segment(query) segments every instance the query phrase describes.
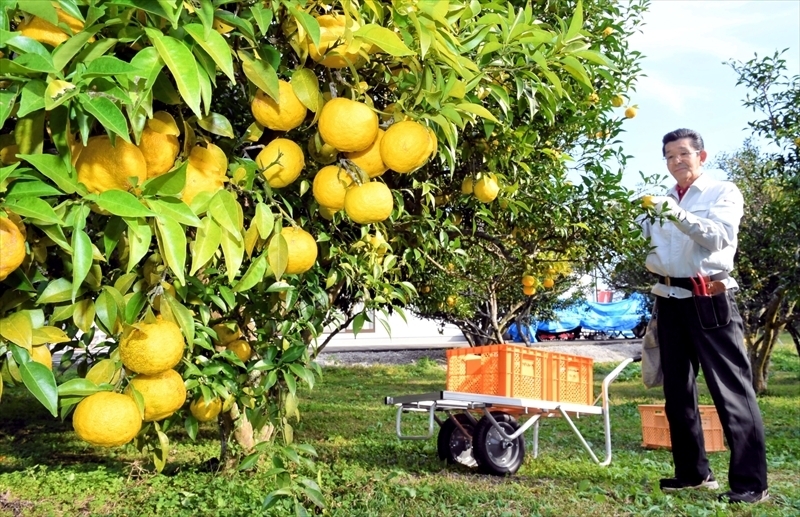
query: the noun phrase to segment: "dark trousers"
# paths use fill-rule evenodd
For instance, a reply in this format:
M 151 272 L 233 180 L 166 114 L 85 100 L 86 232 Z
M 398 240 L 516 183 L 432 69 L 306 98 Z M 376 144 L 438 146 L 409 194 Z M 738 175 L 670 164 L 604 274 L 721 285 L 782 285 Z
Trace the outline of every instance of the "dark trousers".
M 693 298 L 680 299 L 658 297 L 657 302 L 657 328 L 664 381 L 665 411 L 670 427 L 672 450 L 676 478 L 690 482 L 700 481 L 708 475 L 709 468 L 698 409 L 696 377 L 701 367 L 721 422 L 730 451 L 729 481 L 730 489 L 737 492 L 766 490 L 767 486 L 766 456 L 763 423 L 752 385 L 750 364 L 743 343 L 743 324 L 732 292 L 727 292 L 731 308 L 731 320 L 727 325 L 712 329 L 702 329 Z

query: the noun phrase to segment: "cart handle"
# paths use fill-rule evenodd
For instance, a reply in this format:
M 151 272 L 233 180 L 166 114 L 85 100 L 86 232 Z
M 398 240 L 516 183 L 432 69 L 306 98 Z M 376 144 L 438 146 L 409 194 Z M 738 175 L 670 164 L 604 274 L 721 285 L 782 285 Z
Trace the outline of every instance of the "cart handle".
M 401 427 L 402 416 L 404 408 L 402 405 L 398 406 L 396 417 L 396 433 L 399 439 L 404 440 L 426 440 L 431 438 L 434 434 L 434 426 L 435 418 L 434 413 L 438 404 L 434 401 L 428 410 L 428 431 L 427 435 L 411 435 L 405 436 L 402 434 Z

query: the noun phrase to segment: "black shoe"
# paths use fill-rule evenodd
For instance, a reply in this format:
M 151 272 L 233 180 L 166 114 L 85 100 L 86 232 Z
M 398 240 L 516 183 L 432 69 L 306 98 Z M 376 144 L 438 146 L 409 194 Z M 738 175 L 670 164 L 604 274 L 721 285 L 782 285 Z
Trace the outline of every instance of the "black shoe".
M 688 482 L 674 478 L 669 478 L 661 479 L 659 483 L 661 491 L 670 492 L 685 489 L 695 489 L 700 488 L 714 490 L 719 488 L 719 483 L 714 479 L 713 473 L 709 473 L 706 478 L 699 482 Z
M 761 491 L 747 491 L 741 492 L 729 491 L 719 496 L 719 501 L 727 503 L 742 503 L 755 504 L 769 500 L 769 495 L 768 490 Z

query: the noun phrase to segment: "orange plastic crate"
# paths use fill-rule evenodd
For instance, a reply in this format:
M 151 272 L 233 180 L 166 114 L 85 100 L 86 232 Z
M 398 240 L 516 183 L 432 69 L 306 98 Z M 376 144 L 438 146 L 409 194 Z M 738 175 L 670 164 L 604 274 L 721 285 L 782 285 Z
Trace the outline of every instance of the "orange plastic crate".
M 671 439 L 668 421 L 663 405 L 638 405 L 642 422 L 643 444 L 644 448 L 665 448 L 671 450 Z M 703 431 L 706 452 L 712 452 L 725 451 L 723 429 L 714 405 L 700 405 L 699 409 Z
M 446 389 L 452 391 L 541 400 L 565 401 L 587 404 L 592 404 L 592 359 L 560 354 L 514 345 L 490 345 L 488 346 L 447 350 L 447 376 Z
M 560 353 L 549 352 L 548 400 L 589 405 L 593 404 L 593 362 L 592 358 Z

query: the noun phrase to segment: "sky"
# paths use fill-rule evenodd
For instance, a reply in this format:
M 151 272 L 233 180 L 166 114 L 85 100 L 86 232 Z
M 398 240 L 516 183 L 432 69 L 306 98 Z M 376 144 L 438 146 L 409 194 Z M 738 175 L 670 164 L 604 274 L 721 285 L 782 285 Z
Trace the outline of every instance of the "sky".
M 748 91 L 744 86 L 736 86 L 737 75 L 725 60 L 748 61 L 756 53 L 760 56 L 772 55 L 776 50 L 789 49 L 784 55 L 790 75 L 800 74 L 800 0 L 653 0 L 649 12 L 645 14 L 642 32 L 633 35 L 629 41 L 630 47 L 643 53 L 642 72 L 648 77 L 641 77 L 634 92 L 628 92 L 631 104 L 639 106 L 638 115 L 623 124 L 622 144 L 626 154 L 635 157 L 628 162 L 623 178 L 623 185 L 633 189 L 639 182 L 639 172 L 669 174 L 661 157 L 661 138 L 666 132 L 683 127 L 695 129 L 703 136 L 710 161 L 720 152 L 730 152 L 738 149 L 750 134 L 746 123 L 757 118 L 756 113 L 741 104 Z M 724 179 L 722 172 L 708 170 L 713 176 Z

